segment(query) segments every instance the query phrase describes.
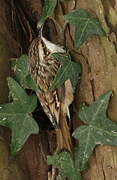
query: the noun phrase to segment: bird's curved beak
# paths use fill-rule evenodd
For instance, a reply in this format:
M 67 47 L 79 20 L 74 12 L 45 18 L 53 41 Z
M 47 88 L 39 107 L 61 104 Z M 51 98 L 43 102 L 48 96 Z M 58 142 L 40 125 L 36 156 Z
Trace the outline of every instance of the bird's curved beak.
M 38 36 L 41 37 L 42 37 L 43 27 L 43 25 L 39 23 L 37 24 Z

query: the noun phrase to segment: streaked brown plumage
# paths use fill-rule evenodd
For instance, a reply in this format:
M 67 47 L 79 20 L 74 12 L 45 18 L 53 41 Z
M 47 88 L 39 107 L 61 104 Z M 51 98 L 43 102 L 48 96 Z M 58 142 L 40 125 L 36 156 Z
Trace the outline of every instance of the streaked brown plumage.
M 46 40 L 45 38 L 41 37 L 36 37 L 38 38 L 34 39 L 30 46 L 29 50 L 28 67 L 28 68 L 37 84 L 45 93 L 38 93 L 37 95 L 44 110 L 47 115 L 55 128 L 57 140 L 57 151 L 59 151 L 64 148 L 65 148 L 71 152 L 72 150 L 72 144 L 68 126 L 67 123 L 66 118 L 67 114 L 69 117 L 69 110 L 68 108 L 71 103 L 73 99 L 73 95 L 72 88 L 70 80 L 66 81 L 63 86 L 52 92 L 48 91 L 48 88 L 51 86 L 54 79 L 56 75 L 57 71 L 60 66 L 60 63 L 49 54 L 56 52 L 60 52 L 64 53 L 65 51 L 60 47 Z

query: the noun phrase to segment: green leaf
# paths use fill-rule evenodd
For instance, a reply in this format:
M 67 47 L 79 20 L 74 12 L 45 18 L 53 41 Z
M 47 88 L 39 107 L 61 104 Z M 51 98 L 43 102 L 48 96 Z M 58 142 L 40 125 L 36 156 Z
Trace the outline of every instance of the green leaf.
M 23 55 L 19 57 L 16 61 L 13 67 L 13 69 L 15 73 L 15 79 L 19 84 L 20 82 L 20 85 L 24 88 L 31 89 L 35 91 L 36 92 L 42 92 L 42 90 L 38 87 L 37 86 L 36 82 L 35 82 L 31 76 L 31 75 L 28 70 L 28 64 L 27 66 L 28 57 L 27 55 Z
M 117 146 L 117 123 L 113 122 L 114 121 L 109 120 L 106 114 L 107 109 L 109 100 L 112 93 L 111 91 L 108 92 L 99 97 L 99 99 L 90 106 L 88 107 L 84 105 L 83 104 L 81 108 L 79 114 L 80 119 L 86 123 L 86 125 L 81 126 L 74 131 L 73 136 L 77 139 L 79 140 L 79 149 L 78 153 L 79 159 L 79 165 L 82 171 L 83 170 L 85 169 L 85 166 L 92 152 L 96 145 L 101 144 L 106 144 L 114 146 Z
M 51 16 L 53 15 L 55 7 L 56 7 L 57 1 L 58 0 L 45 0 L 44 3 L 43 12 L 41 18 L 39 22 L 39 25 L 43 25 L 46 19 Z
M 54 154 L 53 156 L 48 156 L 47 160 L 49 165 L 53 165 L 57 168 L 59 169 L 59 176 L 62 178 L 68 178 L 72 180 L 79 180 L 81 179 L 81 175 L 78 169 L 75 168 L 74 165 L 73 161 L 69 153 L 67 152 L 62 152 L 58 154 Z
M 51 91 L 54 90 L 62 85 L 66 80 L 70 79 L 73 87 L 73 89 L 74 91 L 79 77 L 79 75 L 81 72 L 81 68 L 80 64 L 76 63 L 71 61 L 71 59 L 70 55 L 65 54 L 61 53 L 53 53 L 52 56 L 57 59 L 57 60 L 61 62 L 61 65 L 57 72 L 57 74 L 49 90 Z
M 18 58 L 17 58 L 15 63 L 14 64 L 13 69 L 16 74 L 16 80 L 19 82 L 23 83 L 23 82 L 25 78 L 28 74 L 27 65 L 28 56 L 27 55 L 23 55 L 21 56 Z
M 12 155 L 15 155 L 22 147 L 26 141 L 28 137 L 32 134 L 38 133 L 39 129 L 37 124 L 35 120 L 32 118 L 31 113 L 32 112 L 34 111 L 37 105 L 37 100 L 36 96 L 28 96 L 24 90 L 22 88 L 16 81 L 11 78 L 8 78 L 8 84 L 11 94 L 13 98 L 13 102 L 6 104 L 0 105 L 0 125 L 5 126 L 11 129 L 12 133 L 11 147 L 11 151 Z
M 106 35 L 105 31 L 103 30 L 99 21 L 97 18 L 93 17 L 84 9 L 80 9 L 76 11 L 74 11 L 64 16 L 65 20 L 71 24 L 75 25 L 75 29 L 74 46 L 77 48 L 79 48 L 87 39 L 93 35 L 104 36 Z

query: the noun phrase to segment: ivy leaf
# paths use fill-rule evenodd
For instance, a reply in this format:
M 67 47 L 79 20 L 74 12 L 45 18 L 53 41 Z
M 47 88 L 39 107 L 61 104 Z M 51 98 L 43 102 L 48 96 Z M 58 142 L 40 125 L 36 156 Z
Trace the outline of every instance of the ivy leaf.
M 19 82 L 23 83 L 24 80 L 28 74 L 27 65 L 28 56 L 26 55 L 22 55 L 18 58 L 17 58 L 13 66 L 13 69 L 16 74 L 16 80 Z
M 78 78 L 79 80 L 79 75 L 81 72 L 81 68 L 80 64 L 76 63 L 71 61 L 71 59 L 70 55 L 65 54 L 61 53 L 53 53 L 52 56 L 58 60 L 59 62 L 60 60 L 61 65 L 57 72 L 57 74 L 49 90 L 52 91 L 61 86 L 66 80 L 70 79 L 72 84 L 72 85 L 74 91 L 77 84 Z
M 11 151 L 12 155 L 14 155 L 21 149 L 23 145 L 26 141 L 28 137 L 32 134 L 34 134 L 38 133 L 39 129 L 37 124 L 35 120 L 32 118 L 31 113 L 32 112 L 34 111 L 37 105 L 37 100 L 36 96 L 28 96 L 24 90 L 22 88 L 14 79 L 10 78 L 8 78 L 8 84 L 13 100 L 13 102 L 6 104 L 0 105 L 0 125 L 5 126 L 11 129 L 12 133 L 11 147 Z
M 13 69 L 15 73 L 15 80 L 19 83 L 20 83 L 21 86 L 26 89 L 27 87 L 27 89 L 31 89 L 35 91 L 35 92 L 39 92 L 41 93 L 42 91 L 39 87 L 38 88 L 36 83 L 31 76 L 31 75 L 28 70 L 28 64 L 27 66 L 28 57 L 27 55 L 23 55 L 19 57 L 16 61 L 13 66 Z
M 77 139 L 79 140 L 79 150 L 78 154 L 79 158 L 79 165 L 82 171 L 83 170 L 85 169 L 85 166 L 92 152 L 96 145 L 102 144 L 106 144 L 114 146 L 117 146 L 117 123 L 113 122 L 114 121 L 109 120 L 106 114 L 107 109 L 108 105 L 109 99 L 112 93 L 111 91 L 108 92 L 100 96 L 99 99 L 90 106 L 88 107 L 83 105 L 80 110 L 79 115 L 80 119 L 86 123 L 86 125 L 81 126 L 74 131 L 73 136 Z
M 93 35 L 104 36 L 106 35 L 105 31 L 103 30 L 99 21 L 97 18 L 91 16 L 86 10 L 81 8 L 82 9 L 80 9 L 76 11 L 74 11 L 64 16 L 65 20 L 71 24 L 75 25 L 75 29 L 74 46 L 77 48 L 79 48 L 87 39 Z
M 59 174 L 60 178 L 68 178 L 72 180 L 79 180 L 81 179 L 81 175 L 79 171 L 79 170 L 74 167 L 74 163 L 69 153 L 67 152 L 62 152 L 58 154 L 54 154 L 53 156 L 49 156 L 47 157 L 48 165 L 53 165 L 57 168 L 59 169 Z
M 51 16 L 53 15 L 55 7 L 56 7 L 57 1 L 58 0 L 45 0 L 44 3 L 44 5 L 42 15 L 40 20 L 38 24 L 39 25 L 43 25 L 46 19 Z

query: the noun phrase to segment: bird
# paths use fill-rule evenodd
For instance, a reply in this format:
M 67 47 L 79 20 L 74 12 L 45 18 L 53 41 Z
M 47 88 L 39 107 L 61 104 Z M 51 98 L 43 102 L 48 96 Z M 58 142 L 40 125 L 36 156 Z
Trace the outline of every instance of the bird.
M 66 53 L 65 49 L 59 45 L 55 44 L 43 37 L 42 33 L 39 33 L 39 34 L 32 42 L 29 47 L 28 54 L 28 70 L 31 74 L 32 78 L 35 80 L 36 84 L 40 87 L 43 92 L 44 93 L 37 93 L 37 96 L 44 111 L 48 117 L 52 124 L 55 129 L 57 146 L 56 151 L 59 152 L 64 149 L 65 149 L 71 153 L 72 153 L 72 142 L 70 133 L 70 129 L 67 121 L 67 117 L 70 118 L 69 107 L 73 100 L 73 91 L 72 87 L 71 82 L 69 79 L 64 82 L 63 85 L 56 89 L 52 91 L 49 91 L 49 87 L 51 87 L 51 86 L 59 68 L 63 65 L 51 55 L 54 53 Z

